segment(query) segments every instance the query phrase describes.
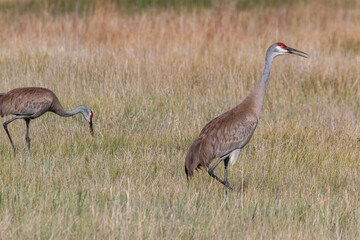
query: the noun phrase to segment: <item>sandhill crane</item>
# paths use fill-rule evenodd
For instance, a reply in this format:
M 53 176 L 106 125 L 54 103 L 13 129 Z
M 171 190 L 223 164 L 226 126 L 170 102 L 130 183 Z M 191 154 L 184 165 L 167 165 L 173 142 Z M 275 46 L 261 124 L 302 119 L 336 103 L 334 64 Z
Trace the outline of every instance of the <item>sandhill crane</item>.
M 227 179 L 227 167 L 230 160 L 231 166 L 237 161 L 240 151 L 250 140 L 255 130 L 259 120 L 269 79 L 272 63 L 276 56 L 287 54 L 294 54 L 303 57 L 307 57 L 307 53 L 288 47 L 282 43 L 274 43 L 267 49 L 265 60 L 265 68 L 261 78 L 251 93 L 238 105 L 234 108 L 210 121 L 202 130 L 198 138 L 194 140 L 187 153 L 185 161 L 185 171 L 188 179 L 193 176 L 193 171 L 202 167 L 208 169 L 213 159 L 219 158 L 217 162 L 208 170 L 209 175 L 219 181 L 226 187 L 231 189 Z M 214 174 L 214 169 L 218 166 L 221 161 L 224 161 L 225 168 L 224 173 L 224 180 L 222 180 Z
M 12 90 L 7 93 L 0 93 L 0 113 L 1 117 L 12 114 L 14 117 L 3 124 L 5 130 L 8 136 L 14 150 L 14 154 L 16 154 L 16 150 L 6 125 L 18 119 L 23 119 L 26 123 L 26 138 L 28 150 L 30 151 L 29 125 L 31 120 L 40 116 L 49 111 L 64 117 L 69 117 L 79 113 L 81 113 L 89 124 L 91 134 L 93 135 L 93 128 L 92 124 L 93 112 L 88 107 L 80 105 L 71 111 L 64 110 L 57 97 L 51 90 L 45 88 L 33 87 L 26 88 L 17 88 Z

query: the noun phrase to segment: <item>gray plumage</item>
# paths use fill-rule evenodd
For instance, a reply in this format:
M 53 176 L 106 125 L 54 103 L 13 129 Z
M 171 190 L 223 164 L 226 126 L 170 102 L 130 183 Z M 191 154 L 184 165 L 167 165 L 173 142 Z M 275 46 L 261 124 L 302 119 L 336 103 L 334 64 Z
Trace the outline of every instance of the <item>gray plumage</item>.
M 81 113 L 89 124 L 91 134 L 93 134 L 93 128 L 92 123 L 93 113 L 87 106 L 79 106 L 71 111 L 64 110 L 55 94 L 50 89 L 35 87 L 30 87 L 26 88 L 20 88 L 14 89 L 6 93 L 0 93 L 0 116 L 2 117 L 8 115 L 15 115 L 15 117 L 5 122 L 3 125 L 14 150 L 15 155 L 16 150 L 6 125 L 18 119 L 23 119 L 26 123 L 26 139 L 29 152 L 30 150 L 29 125 L 31 120 L 40 116 L 49 111 L 64 117 L 69 117 L 79 113 Z
M 282 43 L 274 43 L 267 49 L 265 60 L 265 67 L 261 78 L 251 93 L 238 105 L 234 108 L 210 121 L 202 130 L 198 138 L 194 140 L 189 149 L 185 161 L 185 171 L 188 179 L 192 177 L 195 169 L 203 168 L 208 169 L 213 159 L 220 158 L 208 171 L 210 175 L 227 187 L 231 189 L 227 180 L 227 169 L 229 161 L 234 164 L 238 158 L 240 151 L 250 140 L 257 126 L 259 120 L 270 75 L 273 60 L 277 55 L 293 54 L 306 57 L 306 53 L 288 47 Z M 214 170 L 222 160 L 225 166 L 224 175 L 224 181 L 214 174 Z

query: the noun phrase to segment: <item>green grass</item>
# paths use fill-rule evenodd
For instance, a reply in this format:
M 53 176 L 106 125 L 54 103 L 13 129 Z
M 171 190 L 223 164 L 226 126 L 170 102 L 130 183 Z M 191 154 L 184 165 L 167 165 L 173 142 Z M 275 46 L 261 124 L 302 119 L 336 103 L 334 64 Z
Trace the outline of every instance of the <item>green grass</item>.
M 92 13 L 97 3 L 101 6 L 109 3 L 114 3 L 117 8 L 126 12 L 134 12 L 145 10 L 148 8 L 180 8 L 191 9 L 200 7 L 212 7 L 216 1 L 210 0 L 201 0 L 195 1 L 187 0 L 181 1 L 173 0 L 169 1 L 159 0 L 137 0 L 133 1 L 127 0 L 101 1 L 89 0 L 31 0 L 29 1 L 13 1 L 0 3 L 0 11 L 5 13 L 18 14 L 47 11 L 55 15 L 60 15 L 65 13 L 88 14 Z
M 270 7 L 277 8 L 286 5 L 295 5 L 302 4 L 305 2 L 298 0 L 294 1 L 284 0 L 108 0 L 110 1 L 102 0 L 99 1 L 93 0 L 15 0 L 13 1 L 8 1 L 0 2 L 0 12 L 6 13 L 15 16 L 27 13 L 31 13 L 48 12 L 55 16 L 66 14 L 74 14 L 85 15 L 92 14 L 95 8 L 101 6 L 109 6 L 109 2 L 112 6 L 123 12 L 131 13 L 145 11 L 149 9 L 185 10 L 189 10 L 218 8 L 224 5 L 229 5 L 234 7 L 239 10 L 245 10 L 251 8 L 266 8 Z M 352 8 L 356 6 L 356 1 L 352 0 L 348 0 L 339 2 L 338 0 L 326 1 L 322 0 L 321 2 L 335 6 L 340 4 L 349 8 Z M 305 3 L 312 2 L 311 0 L 306 0 Z
M 17 87 L 40 86 L 52 89 L 67 110 L 83 103 L 94 111 L 95 138 L 91 136 L 86 122 L 81 115 L 64 119 L 50 112 L 31 122 L 32 155 L 28 155 L 25 142 L 25 123 L 17 120 L 8 126 L 19 153 L 15 157 L 4 130 L 0 130 L 0 239 L 290 239 L 358 239 L 360 234 L 359 121 L 359 62 L 357 41 L 360 37 L 359 27 L 359 11 L 353 11 L 342 5 L 337 7 L 309 3 L 296 9 L 286 6 L 275 9 L 252 8 L 239 12 L 226 6 L 220 13 L 213 9 L 203 9 L 197 12 L 176 12 L 160 9 L 123 15 L 120 11 L 99 8 L 87 16 L 66 15 L 55 18 L 49 14 L 22 15 L 0 29 L 0 90 L 5 92 Z M 197 172 L 188 184 L 184 171 L 184 160 L 188 147 L 208 121 L 237 105 L 254 87 L 263 70 L 265 50 L 276 40 L 311 54 L 309 60 L 293 56 L 283 56 L 275 59 L 259 125 L 251 141 L 241 152 L 238 162 L 229 169 L 229 181 L 235 190 L 229 193 L 203 170 Z M 222 176 L 222 164 L 215 172 Z

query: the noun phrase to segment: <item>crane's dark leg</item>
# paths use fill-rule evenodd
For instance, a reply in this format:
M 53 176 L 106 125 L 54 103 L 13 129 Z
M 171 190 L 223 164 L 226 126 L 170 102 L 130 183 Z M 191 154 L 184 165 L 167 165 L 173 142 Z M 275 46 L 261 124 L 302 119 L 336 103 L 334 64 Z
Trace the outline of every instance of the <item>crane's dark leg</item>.
M 209 175 L 217 180 L 221 183 L 226 187 L 231 190 L 233 190 L 232 189 L 227 181 L 227 166 L 229 161 L 229 157 L 225 157 L 227 158 L 222 158 L 217 161 L 208 171 Z M 223 161 L 224 159 L 225 167 L 225 181 L 222 180 L 214 174 L 214 172 L 215 168 L 219 165 L 221 161 Z
M 29 129 L 30 119 L 25 119 L 26 125 L 26 140 L 28 149 L 30 154 L 31 154 L 30 147 L 30 142 L 29 133 Z
M 229 160 L 229 157 L 228 157 L 224 159 L 224 163 L 225 167 L 224 172 L 224 178 L 225 186 L 231 189 L 232 189 L 230 186 L 228 181 L 227 180 L 227 169 L 229 162 L 230 158 Z
M 7 130 L 7 125 L 17 119 L 19 118 L 15 117 L 7 121 L 3 124 L 3 126 L 5 130 L 12 145 L 14 151 L 14 155 L 16 155 L 16 150 L 10 135 L 8 129 Z

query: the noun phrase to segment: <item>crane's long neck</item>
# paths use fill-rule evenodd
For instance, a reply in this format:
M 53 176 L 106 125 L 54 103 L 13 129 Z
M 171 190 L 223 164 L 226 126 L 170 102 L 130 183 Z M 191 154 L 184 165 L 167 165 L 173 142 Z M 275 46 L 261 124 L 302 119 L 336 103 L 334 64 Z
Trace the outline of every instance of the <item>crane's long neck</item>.
M 271 70 L 272 64 L 274 58 L 270 55 L 269 57 L 267 54 L 265 61 L 265 66 L 264 71 L 261 77 L 256 86 L 247 98 L 251 103 L 253 110 L 257 117 L 258 119 L 260 116 L 267 88 Z
M 79 106 L 74 109 L 70 111 L 67 111 L 62 108 L 63 107 L 58 107 L 55 111 L 55 113 L 61 116 L 66 117 L 70 117 L 79 113 L 82 113 L 83 111 L 82 107 L 80 106 Z

